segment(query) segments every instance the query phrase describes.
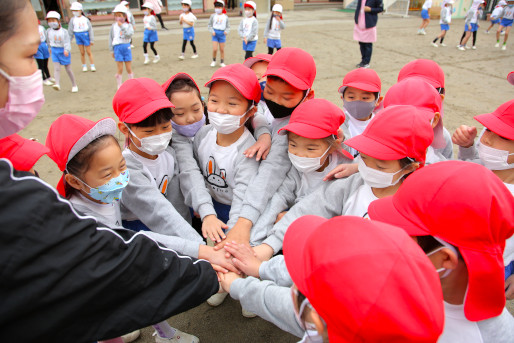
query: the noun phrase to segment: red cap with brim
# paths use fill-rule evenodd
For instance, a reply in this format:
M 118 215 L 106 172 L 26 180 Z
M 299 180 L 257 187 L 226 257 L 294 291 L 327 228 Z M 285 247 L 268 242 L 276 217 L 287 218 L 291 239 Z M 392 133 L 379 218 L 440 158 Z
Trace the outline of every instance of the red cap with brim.
M 513 86 L 514 84 L 514 71 L 512 72 L 510 72 L 507 77 L 508 82 L 512 84 Z
M 200 90 L 198 86 L 192 77 L 186 73 L 177 73 L 169 79 L 161 86 L 164 91 L 165 92 L 166 92 L 173 81 L 181 79 L 185 80 L 189 80 L 193 82 L 199 93 L 200 91 Z
M 435 342 L 443 330 L 444 317 L 442 291 L 438 276 L 430 261 L 419 247 L 403 230 L 386 224 L 352 216 L 343 216 L 327 219 L 315 216 L 302 216 L 292 223 L 285 234 L 283 247 L 285 262 L 292 279 L 301 293 L 305 295 L 311 304 L 326 323 L 330 342 Z
M 469 321 L 480 321 L 501 315 L 505 305 L 503 252 L 506 239 L 514 234 L 514 199 L 501 180 L 485 167 L 474 163 L 458 161 L 445 161 L 428 166 L 414 173 L 407 178 L 394 196 L 373 201 L 368 208 L 369 218 L 401 227 L 411 236 L 434 236 L 457 247 L 465 261 L 468 272 L 468 287 L 464 303 L 464 314 Z M 477 197 L 476 189 L 480 189 L 480 196 Z
M 347 87 L 351 87 L 365 91 L 374 93 L 376 92 L 381 93 L 381 81 L 378 75 L 375 71 L 371 69 L 362 68 L 358 68 L 354 70 L 347 73 L 344 78 L 342 84 L 337 91 L 342 94 Z
M 154 80 L 147 78 L 130 79 L 123 83 L 115 95 L 112 102 L 114 111 L 121 122 L 132 124 L 136 124 L 144 120 L 159 110 L 165 108 L 173 108 L 174 106 L 166 96 L 164 91 L 161 86 Z
M 0 158 L 6 158 L 10 160 L 16 170 L 23 171 L 29 171 L 43 155 L 48 154 L 49 150 L 46 146 L 32 140 L 24 138 L 16 134 L 14 134 L 0 139 Z
M 217 70 L 205 85 L 205 87 L 210 87 L 213 82 L 218 81 L 225 81 L 232 85 L 240 94 L 248 100 L 253 101 L 255 105 L 260 101 L 261 95 L 261 89 L 256 76 L 253 71 L 242 64 L 232 64 Z
M 251 68 L 255 63 L 260 62 L 267 62 L 269 63 L 271 61 L 272 55 L 268 54 L 258 54 L 258 55 L 251 57 L 247 58 L 243 63 L 243 65 L 249 68 Z
M 269 64 L 266 72 L 264 76 L 276 76 L 282 79 L 292 86 L 300 90 L 306 90 L 312 88 L 313 83 L 316 75 L 316 66 L 313 58 L 310 54 L 303 50 L 298 48 L 287 47 L 281 49 L 274 54 Z
M 411 77 L 418 77 L 423 79 L 435 88 L 445 88 L 445 78 L 443 70 L 441 68 L 435 61 L 426 59 L 418 59 L 408 63 L 400 70 L 397 81 L 401 81 L 404 79 Z
M 514 140 L 514 99 L 503 104 L 497 108 L 494 112 L 480 115 L 474 117 L 474 119 L 478 121 L 488 129 L 492 131 L 502 137 L 506 138 L 510 140 Z

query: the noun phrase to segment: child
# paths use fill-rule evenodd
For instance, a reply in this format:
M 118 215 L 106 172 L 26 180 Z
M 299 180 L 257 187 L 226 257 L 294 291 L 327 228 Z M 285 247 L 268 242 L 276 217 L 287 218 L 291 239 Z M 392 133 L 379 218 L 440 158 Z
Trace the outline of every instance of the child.
M 285 27 L 282 16 L 282 12 L 283 8 L 281 4 L 275 4 L 272 9 L 272 12 L 265 28 L 264 33 L 264 43 L 267 44 L 268 50 L 268 54 L 272 55 L 276 47 L 277 51 L 281 49 L 281 42 L 280 38 L 281 36 L 281 32 Z
M 447 45 L 443 43 L 443 41 L 447 32 L 450 28 L 451 19 L 452 11 L 452 4 L 455 2 L 452 0 L 446 0 L 442 2 L 442 8 L 440 14 L 440 23 L 441 33 L 432 41 L 432 45 L 435 47 L 439 47 L 436 43 L 439 38 L 440 40 L 440 44 L 441 46 L 445 46 Z
M 261 245 L 254 248 L 257 255 L 261 260 L 266 260 L 281 250 L 284 235 L 292 221 L 305 214 L 314 214 L 329 218 L 339 215 L 351 215 L 368 218 L 368 205 L 374 200 L 394 194 L 408 175 L 425 165 L 426 150 L 433 140 L 433 131 L 428 121 L 412 106 L 400 105 L 387 108 L 371 121 L 362 134 L 347 140 L 346 144 L 360 152 L 358 163 L 358 173 L 347 178 L 325 183 L 317 190 L 309 195 L 293 206 L 281 220 L 276 223 L 271 232 Z
M 514 198 L 500 180 L 492 173 L 482 166 L 473 163 L 458 161 L 448 161 L 431 165 L 410 176 L 394 196 L 378 200 L 369 205 L 370 218 L 400 227 L 415 238 L 420 247 L 429 257 L 439 276 L 443 294 L 445 313 L 445 325 L 443 333 L 438 342 L 444 343 L 455 342 L 492 342 L 505 343 L 514 341 L 514 320 L 505 307 L 504 275 L 502 254 L 506 239 L 514 234 Z M 478 197 L 476 189 L 481 190 Z
M 465 22 L 465 29 L 461 38 L 460 43 L 457 47 L 459 50 L 463 51 L 468 48 L 466 46 L 472 32 L 473 36 L 473 42 L 472 49 L 476 50 L 476 42 L 477 32 L 479 27 L 478 23 L 478 19 L 482 11 L 482 6 L 483 1 L 479 0 L 478 1 L 474 1 L 472 7 L 468 11 L 466 15 Z
M 216 59 L 218 47 L 219 45 L 220 53 L 220 67 L 225 67 L 224 57 L 226 37 L 230 31 L 230 25 L 226 11 L 224 7 L 224 0 L 216 0 L 214 3 L 214 9 L 215 13 L 211 15 L 209 20 L 208 27 L 209 32 L 212 34 L 212 38 L 213 60 L 210 65 L 212 67 L 216 67 Z
M 359 0 L 355 12 L 354 19 L 355 25 L 354 23 L 353 39 L 359 42 L 361 57 L 361 62 L 356 65 L 357 68 L 369 68 L 371 58 L 372 54 L 373 44 L 376 40 L 377 36 L 376 26 L 378 19 L 378 13 L 383 12 L 383 0 Z
M 345 121 L 345 114 L 336 106 L 325 99 L 313 99 L 299 105 L 292 114 L 289 123 L 278 131 L 278 135 L 288 135 L 288 155 L 292 165 L 286 176 L 285 180 L 271 199 L 266 209 L 256 223 L 251 233 L 250 245 L 259 245 L 267 236 L 268 230 L 281 219 L 288 209 L 305 197 L 322 186 L 324 176 L 337 165 L 351 163 L 354 158 L 346 151 L 341 149 L 341 142 L 337 139 L 339 127 Z M 319 113 L 314 117 L 312 113 Z
M 418 30 L 417 34 L 420 35 L 426 35 L 426 33 L 425 29 L 428 25 L 430 21 L 430 16 L 429 11 L 431 7 L 432 3 L 432 0 L 425 0 L 422 6 L 421 16 L 422 18 L 422 22 Z
M 48 154 L 49 150 L 47 147 L 32 139 L 27 139 L 15 134 L 0 139 L 0 158 L 4 158 L 8 159 L 16 170 L 29 172 L 39 177 L 39 174 L 34 170 L 34 166 L 42 156 Z
M 258 38 L 258 22 L 256 18 L 256 6 L 255 2 L 251 1 L 246 1 L 244 4 L 244 14 L 245 18 L 242 19 L 239 26 L 238 32 L 243 41 L 243 49 L 245 52 L 245 59 L 253 56 L 253 51 L 255 50 Z
M 130 9 L 130 5 L 128 1 L 123 0 L 123 1 L 120 2 L 120 4 L 126 6 L 127 10 L 128 20 L 129 22 L 132 26 L 135 33 L 136 28 L 136 24 L 134 16 L 131 11 Z M 130 46 L 133 50 L 134 46 L 132 44 L 132 38 L 131 41 L 131 46 Z
M 500 43 L 500 34 L 503 30 L 505 32 L 503 45 L 501 49 L 506 51 L 506 43 L 508 39 L 509 34 L 514 21 L 514 0 L 507 0 L 507 6 L 504 7 L 499 17 L 502 17 L 501 22 L 496 35 L 497 43 L 496 41 L 495 47 L 499 47 Z
M 152 3 L 146 2 L 142 5 L 143 9 L 144 15 L 143 21 L 145 30 L 144 31 L 143 46 L 145 61 L 144 59 L 144 64 L 148 64 L 150 61 L 147 51 L 147 46 L 150 42 L 150 47 L 154 54 L 154 58 L 153 63 L 159 62 L 160 58 L 154 46 L 155 42 L 158 42 L 157 25 L 156 20 L 154 15 Z
M 74 16 L 70 20 L 68 28 L 68 32 L 70 36 L 70 42 L 75 35 L 81 56 L 82 68 L 83 73 L 88 71 L 86 63 L 85 54 L 87 52 L 90 62 L 90 68 L 92 72 L 96 72 L 93 56 L 91 50 L 91 46 L 93 45 L 94 37 L 92 26 L 90 20 L 83 15 L 82 4 L 77 1 L 72 4 L 70 8 Z
M 507 3 L 507 2 L 503 0 L 500 0 L 496 6 L 495 7 L 490 16 L 490 20 L 491 22 L 490 26 L 486 29 L 485 33 L 488 34 L 495 24 L 500 24 L 501 21 L 500 16 L 505 5 L 506 7 Z
M 181 0 L 182 8 L 183 13 L 180 14 L 179 19 L 179 24 L 182 24 L 183 30 L 183 39 L 182 52 L 178 59 L 184 60 L 184 55 L 186 46 L 188 41 L 189 41 L 193 50 L 193 54 L 190 58 L 194 59 L 198 58 L 198 56 L 194 42 L 195 34 L 194 25 L 197 19 L 195 15 L 191 11 L 192 0 Z
M 121 87 L 122 83 L 123 63 L 125 66 L 129 79 L 133 79 L 134 77 L 131 64 L 132 56 L 130 45 L 131 38 L 134 32 L 132 25 L 128 21 L 128 11 L 126 7 L 120 4 L 115 7 L 113 11 L 115 20 L 115 23 L 112 24 L 109 36 L 109 50 L 111 51 L 112 55 L 116 62 L 117 66 L 117 72 L 115 75 L 118 90 Z
M 49 26 L 51 27 L 46 31 L 47 42 L 50 47 L 52 59 L 54 66 L 54 71 L 55 83 L 51 86 L 58 91 L 61 89 L 60 84 L 60 77 L 61 65 L 65 66 L 65 69 L 69 77 L 72 84 L 71 92 L 74 93 L 78 92 L 78 89 L 73 72 L 71 68 L 71 51 L 70 38 L 68 32 L 61 27 L 60 21 L 61 15 L 54 11 L 49 11 L 46 18 Z
M 49 86 L 54 84 L 50 75 L 48 67 L 48 59 L 50 55 L 47 43 L 46 42 L 46 30 L 43 26 L 39 24 L 38 27 L 40 38 L 40 42 L 37 53 L 34 56 L 38 65 L 38 68 L 41 70 L 43 79 L 43 84 Z

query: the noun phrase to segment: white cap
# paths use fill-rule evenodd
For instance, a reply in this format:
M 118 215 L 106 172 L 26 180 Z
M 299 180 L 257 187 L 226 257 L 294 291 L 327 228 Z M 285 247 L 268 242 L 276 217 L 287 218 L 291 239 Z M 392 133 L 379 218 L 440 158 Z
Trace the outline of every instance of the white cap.
M 130 5 L 129 4 L 129 2 L 124 0 L 125 1 L 121 1 L 120 4 L 124 6 Z
M 500 6 L 504 6 L 508 3 L 506 1 L 502 0 L 500 0 L 498 4 Z
M 243 4 L 246 6 L 249 6 L 253 8 L 255 12 L 256 10 L 256 3 L 253 1 L 247 1 Z
M 53 18 L 59 20 L 61 19 L 61 15 L 58 12 L 54 11 L 49 11 L 47 14 L 46 19 Z
M 192 1 L 190 0 L 182 0 L 181 3 L 181 4 L 185 4 L 190 6 L 191 8 L 192 4 Z
M 73 3 L 72 3 L 70 7 L 70 10 L 73 11 L 82 11 L 83 9 L 83 8 L 82 4 L 77 1 Z
M 225 4 L 223 0 L 215 0 L 215 3 L 214 3 L 216 6 L 216 3 L 221 3 L 224 7 L 225 5 Z
M 143 8 L 147 8 L 151 10 L 153 10 L 154 9 L 153 4 L 149 2 L 145 2 L 142 6 Z
M 276 4 L 272 7 L 272 11 L 274 11 L 282 13 L 283 9 L 282 5 L 280 4 Z
M 128 11 L 126 7 L 127 6 L 121 5 L 123 4 L 120 4 L 116 5 L 112 12 L 113 13 L 125 13 L 123 14 L 128 15 Z

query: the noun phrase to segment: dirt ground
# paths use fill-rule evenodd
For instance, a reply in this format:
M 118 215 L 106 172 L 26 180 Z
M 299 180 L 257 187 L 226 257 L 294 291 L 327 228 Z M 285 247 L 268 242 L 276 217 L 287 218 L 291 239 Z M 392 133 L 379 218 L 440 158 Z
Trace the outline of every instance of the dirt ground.
M 442 67 L 446 76 L 446 90 L 444 124 L 452 132 L 461 124 L 478 125 L 473 119 L 474 115 L 491 112 L 501 104 L 513 98 L 514 87 L 506 81 L 506 75 L 514 69 L 514 36 L 505 52 L 494 48 L 494 34 L 487 35 L 483 32 L 489 23 L 481 22 L 477 42 L 477 50 L 460 51 L 455 49 L 463 29 L 463 20 L 454 20 L 445 42 L 449 46 L 435 48 L 429 43 L 439 32 L 438 20 L 431 21 L 426 36 L 415 35 L 421 19 L 417 16 L 405 18 L 381 15 L 378 24 L 378 40 L 374 47 L 371 67 L 377 71 L 382 80 L 383 93 L 396 82 L 398 73 L 403 65 L 416 58 L 426 58 L 436 60 Z M 361 61 L 358 44 L 352 39 L 353 23 L 353 14 L 330 9 L 284 12 L 284 19 L 287 26 L 282 35 L 283 46 L 299 47 L 311 53 L 317 63 L 317 75 L 314 87 L 316 97 L 325 98 L 343 106 L 337 91 L 345 74 Z M 21 133 L 25 137 L 34 137 L 44 143 L 49 126 L 62 113 L 71 113 L 95 120 L 108 116 L 117 119 L 112 109 L 112 98 L 116 91 L 115 64 L 110 54 L 107 41 L 109 26 L 95 26 L 95 42 L 93 51 L 98 72 L 82 73 L 78 47 L 72 43 L 72 64 L 80 92 L 71 94 L 71 84 L 63 69 L 61 75 L 61 91 L 57 92 L 49 87 L 45 87 L 46 102 L 37 118 Z M 296 342 L 296 338 L 285 333 L 260 318 L 248 319 L 242 317 L 239 303 L 229 298 L 219 308 L 212 308 L 206 304 L 170 319 L 171 325 L 199 337 L 202 342 Z M 187 47 L 185 61 L 178 60 L 182 41 L 182 31 L 177 21 L 167 23 L 168 31 L 159 30 L 160 41 L 155 45 L 162 59 L 158 64 L 143 65 L 142 38 L 142 24 L 139 18 L 134 41 L 133 66 L 135 77 L 150 77 L 162 83 L 177 72 L 186 72 L 193 76 L 206 96 L 207 92 L 203 85 L 216 69 L 209 67 L 211 60 L 211 41 L 207 26 L 207 19 L 200 19 L 196 25 L 196 44 L 200 58 L 191 60 L 191 46 Z M 242 62 L 244 55 L 237 32 L 240 18 L 229 18 L 232 28 L 226 47 L 226 64 Z M 35 165 L 42 178 L 54 186 L 57 182 L 61 173 L 48 157 L 44 157 Z M 261 37 L 267 17 L 259 15 L 260 36 L 256 53 L 268 52 Z M 153 342 L 152 329 L 146 328 L 138 342 Z M 50 71 L 53 76 L 53 67 L 50 62 Z

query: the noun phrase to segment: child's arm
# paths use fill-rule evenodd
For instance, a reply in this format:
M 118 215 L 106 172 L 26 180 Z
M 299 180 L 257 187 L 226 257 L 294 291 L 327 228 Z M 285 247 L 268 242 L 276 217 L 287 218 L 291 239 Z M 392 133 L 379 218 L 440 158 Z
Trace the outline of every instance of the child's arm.
M 479 159 L 478 152 L 474 144 L 475 137 L 477 136 L 477 131 L 476 127 L 470 127 L 465 125 L 461 125 L 454 133 L 452 137 L 452 142 L 459 146 L 458 159 L 466 161 L 478 161 Z
M 224 31 L 225 35 L 228 35 L 230 31 L 231 27 L 230 28 L 230 23 L 228 19 L 228 15 L 227 17 L 226 23 L 226 27 Z
M 197 19 L 193 14 L 192 17 L 193 17 L 191 21 L 185 20 L 187 19 L 182 18 L 182 21 L 191 26 L 194 26 L 195 22 Z
M 367 11 L 366 12 L 374 14 L 377 14 L 383 12 L 383 1 L 381 0 L 375 0 L 373 6 L 368 8 L 371 10 Z M 366 7 L 368 7 L 367 5 Z
M 209 17 L 208 27 L 208 31 L 213 35 L 215 35 L 215 32 L 213 28 L 214 20 L 214 18 L 215 14 L 211 14 L 210 19 Z
M 261 134 L 257 140 L 256 143 L 242 153 L 248 158 L 252 158 L 256 153 L 256 161 L 260 161 L 261 159 L 265 160 L 270 151 L 271 145 L 271 134 Z
M 63 30 L 64 42 L 64 52 L 65 56 L 68 56 L 71 52 L 71 46 L 70 37 L 67 31 L 65 30 Z
M 134 33 L 134 31 L 132 25 L 128 23 L 124 23 L 121 27 L 121 31 L 123 36 L 123 38 L 127 39 L 131 38 Z
M 245 38 L 244 35 L 244 19 L 242 19 L 239 25 L 238 32 L 239 36 L 244 39 Z
M 281 30 L 285 29 L 285 24 L 283 20 L 279 17 L 277 17 L 277 21 L 279 22 L 279 26 Z
M 73 24 L 75 17 L 72 17 L 69 22 L 68 25 L 68 33 L 70 37 L 70 43 L 72 42 L 74 37 Z
M 90 20 L 88 20 L 88 31 L 90 40 L 90 44 L 93 45 L 94 43 L 94 33 L 92 25 Z
M 273 18 L 273 14 L 271 14 L 271 15 L 265 26 L 264 32 L 263 33 L 264 41 L 266 44 L 266 40 L 268 37 L 269 29 L 271 21 L 272 23 Z
M 252 27 L 250 32 L 248 36 L 246 37 L 247 41 L 247 42 L 255 40 L 255 36 L 256 38 L 258 34 L 258 23 L 257 19 L 256 19 L 252 21 Z
M 112 54 L 114 50 L 113 47 L 113 42 L 114 34 L 113 25 L 115 25 L 114 23 L 111 27 L 109 34 L 108 45 L 109 43 L 109 50 Z M 114 58 L 114 55 L 113 56 Z

